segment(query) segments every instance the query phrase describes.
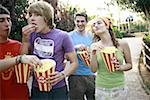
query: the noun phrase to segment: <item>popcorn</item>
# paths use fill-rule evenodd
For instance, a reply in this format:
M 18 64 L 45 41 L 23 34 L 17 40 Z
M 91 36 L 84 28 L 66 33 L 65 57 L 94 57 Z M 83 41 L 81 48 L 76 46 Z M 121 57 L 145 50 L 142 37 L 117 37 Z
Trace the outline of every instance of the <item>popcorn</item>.
M 35 70 L 35 74 L 38 84 L 40 92 L 41 91 L 50 91 L 52 88 L 52 86 L 51 86 L 49 77 L 51 76 L 49 76 L 51 72 L 52 74 L 55 70 L 56 62 L 54 60 L 50 59 L 44 59 L 42 60 L 41 61 L 43 65 L 41 66 L 36 66 Z
M 87 50 L 83 50 L 85 51 L 77 51 L 77 53 L 81 59 L 85 64 L 85 65 L 90 66 L 90 60 L 89 55 Z
M 28 64 L 18 63 L 20 64 L 15 65 L 15 70 L 17 81 L 17 83 L 24 84 L 22 83 L 27 83 L 27 82 L 29 78 L 30 72 L 30 68 L 29 70 L 30 65 Z
M 110 72 L 114 72 L 115 70 L 115 65 L 116 64 L 112 63 L 112 58 L 116 57 L 115 56 L 116 48 L 114 47 L 108 47 L 104 48 L 100 51 L 102 55 L 102 57 L 104 61 L 108 71 Z

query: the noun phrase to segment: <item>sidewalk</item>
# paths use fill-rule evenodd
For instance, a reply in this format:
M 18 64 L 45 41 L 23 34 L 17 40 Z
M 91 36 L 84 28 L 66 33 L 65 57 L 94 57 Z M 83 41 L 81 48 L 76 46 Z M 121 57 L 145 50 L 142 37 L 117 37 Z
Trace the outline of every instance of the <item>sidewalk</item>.
M 142 87 L 142 86 L 139 79 L 140 79 L 138 68 L 138 64 L 141 51 L 142 47 L 143 49 L 142 44 L 142 38 L 140 37 L 135 37 L 131 38 L 132 37 L 128 38 L 124 38 L 124 41 L 125 39 L 128 43 L 131 51 L 131 55 L 133 64 L 133 68 L 129 71 L 125 72 L 126 83 L 129 90 L 128 94 L 129 92 L 128 100 L 150 100 L 150 95 L 147 95 Z

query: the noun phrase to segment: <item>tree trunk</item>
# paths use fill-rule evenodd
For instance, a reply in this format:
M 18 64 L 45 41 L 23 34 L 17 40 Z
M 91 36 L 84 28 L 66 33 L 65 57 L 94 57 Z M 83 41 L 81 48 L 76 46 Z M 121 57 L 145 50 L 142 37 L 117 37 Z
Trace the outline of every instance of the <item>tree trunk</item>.
M 148 31 L 150 35 L 150 13 L 146 7 L 144 5 L 144 11 L 145 9 L 144 13 L 146 17 L 146 21 L 148 24 L 148 28 L 147 26 L 148 30 Z

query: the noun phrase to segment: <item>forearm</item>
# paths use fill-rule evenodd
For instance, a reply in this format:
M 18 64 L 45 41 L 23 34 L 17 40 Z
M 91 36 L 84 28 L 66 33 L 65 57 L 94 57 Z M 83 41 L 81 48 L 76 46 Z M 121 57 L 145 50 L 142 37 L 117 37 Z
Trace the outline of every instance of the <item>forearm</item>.
M 29 41 L 27 37 L 23 36 L 22 41 L 22 47 L 21 54 L 29 54 L 29 45 L 30 47 Z
M 131 69 L 132 69 L 132 64 L 128 63 L 127 64 L 121 65 L 120 68 L 121 71 L 127 71 Z
M 29 54 L 29 48 L 30 46 L 29 41 L 29 37 L 28 37 L 25 35 L 23 35 L 22 40 L 22 47 L 21 54 Z
M 91 65 L 90 63 L 91 70 L 92 72 L 96 72 L 98 67 L 98 61 L 97 63 L 96 53 L 95 55 L 91 55 Z
M 29 43 L 25 42 L 23 42 L 22 45 L 21 54 L 29 54 Z
M 2 71 L 9 68 L 10 67 L 16 64 L 16 57 L 14 57 L 12 58 L 0 60 L 0 71 Z
M 65 75 L 68 76 L 74 73 L 78 66 L 78 62 L 77 57 L 75 53 L 70 54 L 70 57 L 68 58 L 70 62 L 70 66 L 68 67 L 66 66 L 64 70 Z
M 78 63 L 76 62 L 72 62 L 74 63 L 70 63 L 70 67 L 68 68 L 69 67 L 65 67 L 64 72 L 66 75 L 67 76 L 69 76 L 74 73 L 77 67 L 78 67 Z

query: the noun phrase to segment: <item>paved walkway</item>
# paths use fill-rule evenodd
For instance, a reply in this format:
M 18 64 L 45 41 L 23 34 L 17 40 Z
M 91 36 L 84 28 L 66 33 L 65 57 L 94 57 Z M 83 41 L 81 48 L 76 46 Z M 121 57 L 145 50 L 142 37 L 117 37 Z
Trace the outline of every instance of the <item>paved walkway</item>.
M 129 71 L 125 72 L 126 82 L 127 86 L 129 90 L 129 94 L 128 98 L 129 96 L 128 100 L 150 100 L 150 95 L 147 95 L 142 87 L 142 86 L 139 79 L 140 79 L 138 68 L 138 64 L 141 51 L 142 47 L 143 49 L 142 44 L 142 38 L 140 37 L 134 37 L 132 38 L 124 38 L 124 41 L 125 39 L 128 43 L 131 51 L 131 55 L 133 64 L 133 68 Z

